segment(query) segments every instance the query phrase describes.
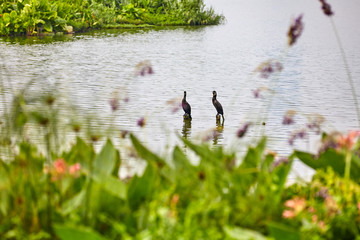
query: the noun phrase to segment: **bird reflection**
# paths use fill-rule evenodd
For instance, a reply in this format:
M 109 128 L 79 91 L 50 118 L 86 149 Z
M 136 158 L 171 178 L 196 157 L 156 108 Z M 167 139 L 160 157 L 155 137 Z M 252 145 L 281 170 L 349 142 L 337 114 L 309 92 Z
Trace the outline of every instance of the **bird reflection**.
M 188 139 L 186 138 L 190 137 L 191 131 L 191 119 L 187 118 L 184 118 L 184 122 L 182 130 L 182 134 L 183 138 Z
M 213 136 L 213 143 L 214 145 L 218 145 L 218 141 L 222 139 L 223 139 L 223 133 L 224 125 L 224 121 L 221 121 L 220 118 L 216 117 L 216 126 Z

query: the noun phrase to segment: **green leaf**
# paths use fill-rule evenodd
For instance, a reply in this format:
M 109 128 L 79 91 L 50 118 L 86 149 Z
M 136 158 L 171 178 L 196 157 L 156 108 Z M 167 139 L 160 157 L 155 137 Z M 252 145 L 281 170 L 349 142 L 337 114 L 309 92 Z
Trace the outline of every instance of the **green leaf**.
M 53 28 L 51 22 L 47 21 L 44 25 L 44 30 L 48 32 L 52 32 L 53 30 Z
M 86 194 L 85 194 L 86 192 L 84 190 L 79 193 L 65 202 L 64 203 L 62 209 L 62 213 L 65 214 L 65 215 L 70 213 L 80 206 L 83 202 L 84 198 Z
M 214 158 L 214 154 L 212 150 L 206 145 L 205 144 L 201 145 L 195 144 L 188 140 L 184 138 L 181 138 L 184 143 L 199 156 L 204 160 L 211 160 Z M 214 160 L 216 160 L 215 158 Z
M 317 160 L 316 160 L 314 155 L 312 154 L 300 151 L 295 151 L 294 154 L 298 159 L 308 166 L 314 169 L 317 169 L 321 167 L 321 163 Z
M 276 240 L 300 240 L 301 238 L 300 232 L 292 228 L 282 224 L 273 222 L 270 222 L 266 224 L 270 232 L 270 236 L 271 236 Z
M 39 24 L 40 23 L 45 24 L 45 21 L 41 19 L 36 19 L 35 22 L 35 24 Z
M 114 147 L 111 141 L 110 142 L 109 138 L 105 145 L 102 149 L 101 151 L 96 157 L 93 164 L 94 172 L 102 173 L 106 175 L 110 175 L 113 172 L 116 165 L 119 153 Z
M 181 147 L 176 146 L 174 149 L 173 154 L 173 158 L 176 169 L 182 169 L 191 167 L 190 161 L 180 148 Z
M 82 139 L 78 137 L 77 136 L 76 143 L 71 149 L 68 153 L 64 154 L 63 158 L 67 160 L 69 164 L 70 163 L 74 163 L 78 162 L 81 164 L 82 168 L 89 170 L 90 169 L 90 165 L 95 156 L 95 152 L 92 146 L 88 144 Z
M 272 182 L 276 185 L 278 190 L 276 191 L 278 192 L 274 193 L 278 200 L 279 201 L 280 201 L 282 194 L 283 190 L 284 190 L 287 178 L 292 166 L 293 161 L 293 157 L 292 156 L 288 158 L 289 162 L 287 163 L 283 163 L 275 168 L 272 173 Z
M 10 14 L 8 13 L 4 13 L 3 15 L 3 19 L 5 23 L 9 24 L 11 19 L 10 16 Z
M 238 240 L 264 240 L 268 239 L 260 233 L 255 231 L 243 228 L 237 227 L 224 226 L 224 231 L 227 237 L 230 237 L 231 239 Z
M 133 145 L 137 152 L 140 157 L 149 162 L 152 162 L 158 164 L 165 165 L 165 161 L 161 158 L 149 150 L 142 144 L 140 142 L 132 133 L 130 136 L 131 142 L 132 140 Z
M 95 181 L 104 189 L 109 193 L 116 197 L 120 198 L 125 200 L 127 195 L 127 188 L 126 184 L 119 179 L 114 177 L 110 175 L 106 175 L 99 173 L 97 173 L 93 175 L 94 182 Z
M 89 228 L 77 226 L 69 226 L 55 225 L 54 228 L 56 235 L 62 240 L 77 240 L 81 239 L 92 240 L 106 240 L 106 238 L 102 237 L 100 234 L 93 230 Z
M 266 138 L 264 137 L 258 144 L 255 148 L 251 147 L 249 148 L 244 160 L 240 166 L 240 168 L 253 168 L 258 167 L 261 162 L 264 151 L 266 144 Z
M 10 17 L 13 19 L 17 17 L 17 12 L 13 10 L 12 12 L 11 10 Z
M 311 154 L 299 151 L 295 151 L 294 154 L 297 157 L 305 164 L 310 167 L 316 170 L 321 169 L 326 170 L 330 166 L 335 172 L 341 176 L 344 176 L 345 168 L 345 154 L 337 151 L 334 149 L 329 149 L 319 155 L 318 159 L 316 159 Z M 351 164 L 350 175 L 351 179 L 356 180 L 354 181 L 359 181 L 360 177 L 360 162 L 357 156 L 353 155 L 351 159 Z
M 153 191 L 155 187 L 155 183 L 157 178 L 157 175 L 153 165 L 153 163 L 148 163 L 148 165 L 144 173 L 140 178 L 136 175 L 132 178 L 130 184 L 128 188 L 128 201 L 131 208 L 135 210 L 136 209 L 146 200 L 151 198 Z

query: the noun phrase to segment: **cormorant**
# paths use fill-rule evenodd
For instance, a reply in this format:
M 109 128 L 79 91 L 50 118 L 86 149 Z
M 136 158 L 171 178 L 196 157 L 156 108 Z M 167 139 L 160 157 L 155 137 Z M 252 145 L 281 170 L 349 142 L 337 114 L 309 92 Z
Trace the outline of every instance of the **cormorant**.
M 184 117 L 185 116 L 186 117 L 187 116 L 191 119 L 192 119 L 191 114 L 191 108 L 190 104 L 186 101 L 186 91 L 184 91 L 184 96 L 182 100 L 182 107 L 185 113 Z
M 222 106 L 218 100 L 216 99 L 217 95 L 216 91 L 213 91 L 213 95 L 212 100 L 213 104 L 217 111 L 217 113 L 216 117 L 220 116 L 219 115 L 219 114 L 222 115 L 223 120 L 224 122 L 224 115 Z

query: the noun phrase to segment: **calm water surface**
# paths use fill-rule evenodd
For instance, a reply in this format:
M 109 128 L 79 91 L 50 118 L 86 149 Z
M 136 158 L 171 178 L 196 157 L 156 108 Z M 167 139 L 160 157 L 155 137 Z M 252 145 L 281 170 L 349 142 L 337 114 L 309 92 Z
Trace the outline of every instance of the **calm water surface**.
M 37 91 L 56 88 L 83 114 L 93 113 L 105 120 L 99 124 L 108 124 L 111 111 L 108 102 L 117 91 L 120 98 L 128 97 L 129 102 L 122 104 L 114 122 L 121 128 L 135 132 L 157 152 L 164 152 L 165 147 L 179 141 L 176 134 L 193 139 L 203 137 L 215 128 L 218 133 L 209 140 L 216 144 L 234 148 L 259 135 L 259 127 L 270 137 L 269 148 L 284 154 L 292 149 L 287 142 L 292 131 L 305 125 L 307 121 L 306 114 L 320 114 L 326 118 L 324 129 L 329 130 L 347 131 L 358 127 L 354 103 L 342 59 L 330 21 L 322 14 L 319 2 L 312 0 L 206 0 L 207 4 L 213 6 L 217 12 L 225 14 L 227 21 L 224 25 L 204 27 L 185 27 L 120 31 L 116 30 L 49 38 L 0 38 L 1 70 L 12 82 L 14 89 L 22 89 L 27 82 L 34 81 L 29 90 Z M 360 20 L 360 3 L 356 0 L 335 0 L 330 2 L 335 12 L 334 21 L 339 31 L 357 92 L 360 93 L 360 31 L 357 25 Z M 283 59 L 284 68 L 280 75 L 264 80 L 252 74 L 255 68 L 266 60 L 283 58 L 287 43 L 287 31 L 291 21 L 300 14 L 304 14 L 305 32 Z M 254 99 L 252 91 L 260 87 L 273 89 L 275 93 L 265 126 L 250 128 L 248 139 L 236 140 L 236 130 L 246 121 L 257 122 L 269 102 L 268 98 Z M 168 105 L 166 101 L 175 99 L 180 103 L 184 89 L 188 95 L 187 100 L 192 105 L 192 123 L 183 123 L 183 110 L 173 113 L 174 106 Z M 218 91 L 218 100 L 222 103 L 225 113 L 224 127 L 216 125 L 215 112 L 211 99 L 213 90 Z M 134 77 L 135 65 L 144 60 L 151 61 L 155 74 L 143 77 Z M 288 127 L 281 124 L 283 115 L 290 109 L 297 110 L 296 125 Z M 146 126 L 143 130 L 135 125 L 140 117 L 146 117 Z M 305 140 L 294 143 L 296 148 L 305 149 L 310 148 Z M 311 144 L 310 150 L 316 149 L 316 144 Z M 309 141 L 316 142 L 316 137 L 311 137 Z

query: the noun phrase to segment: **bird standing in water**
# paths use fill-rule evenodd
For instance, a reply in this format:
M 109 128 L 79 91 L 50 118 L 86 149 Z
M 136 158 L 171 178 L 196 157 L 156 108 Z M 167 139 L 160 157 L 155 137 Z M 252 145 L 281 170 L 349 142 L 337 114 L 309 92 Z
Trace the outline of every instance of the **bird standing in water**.
M 217 113 L 216 117 L 218 118 L 219 115 L 222 115 L 223 122 L 224 120 L 224 115 L 222 106 L 218 100 L 216 99 L 217 95 L 216 91 L 213 91 L 213 95 L 212 100 L 213 104 L 217 111 Z
M 191 108 L 190 104 L 186 101 L 186 91 L 184 91 L 184 96 L 182 100 L 182 107 L 185 113 L 184 115 L 185 119 L 188 115 L 189 119 L 192 119 L 191 114 Z

